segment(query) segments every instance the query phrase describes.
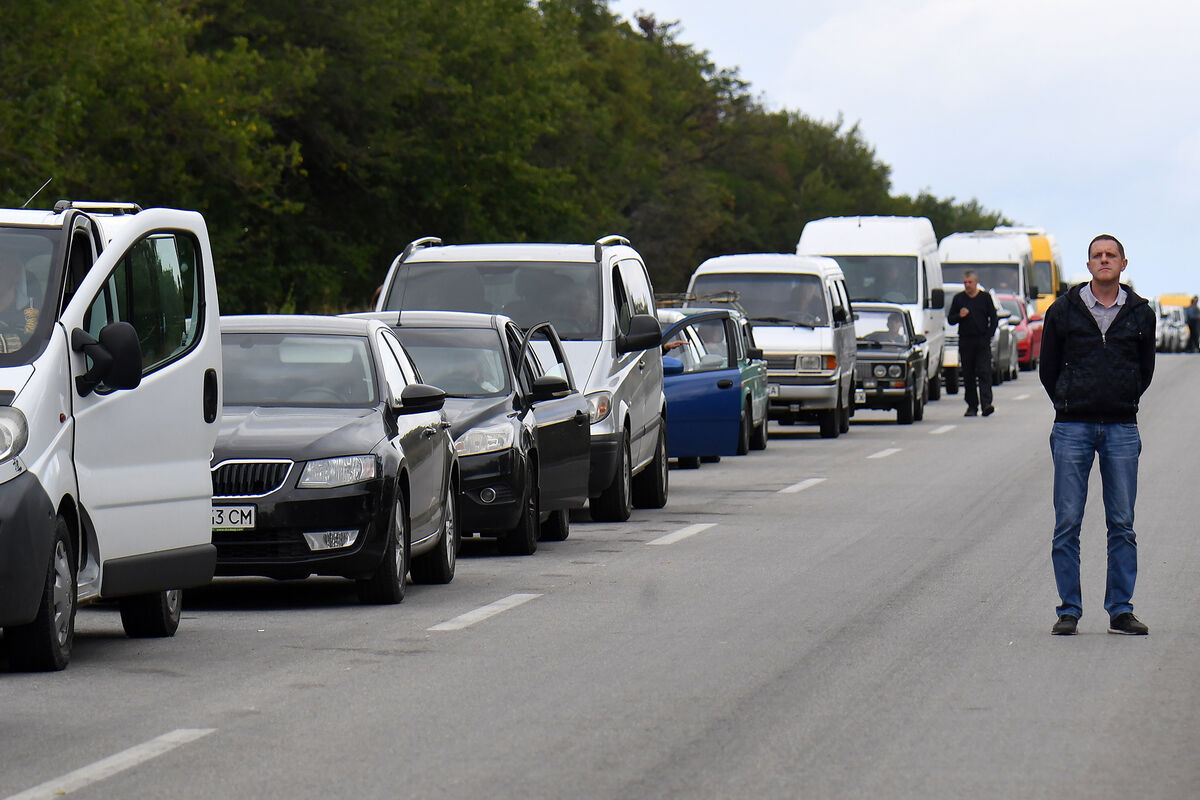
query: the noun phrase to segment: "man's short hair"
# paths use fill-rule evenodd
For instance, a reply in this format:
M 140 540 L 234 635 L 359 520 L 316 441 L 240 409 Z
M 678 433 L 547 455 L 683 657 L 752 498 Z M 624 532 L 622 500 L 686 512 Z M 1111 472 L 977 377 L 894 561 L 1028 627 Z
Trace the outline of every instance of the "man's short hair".
M 1099 234 L 1089 243 L 1088 252 L 1088 259 L 1091 260 L 1091 250 L 1093 245 L 1098 241 L 1108 240 L 1115 243 L 1122 259 L 1126 258 L 1124 249 L 1122 244 L 1115 236 L 1108 234 Z
M 967 269 L 962 274 L 963 279 L 970 278 L 974 279 L 978 282 L 978 276 L 975 270 Z

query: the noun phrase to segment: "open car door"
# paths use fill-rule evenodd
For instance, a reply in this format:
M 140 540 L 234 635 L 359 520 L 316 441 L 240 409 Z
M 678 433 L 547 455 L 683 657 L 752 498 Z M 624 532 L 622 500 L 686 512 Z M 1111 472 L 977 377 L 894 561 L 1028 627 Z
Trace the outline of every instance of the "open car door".
M 727 311 L 712 311 L 690 316 L 674 324 L 664 332 L 664 388 L 667 400 L 669 457 L 684 457 L 736 455 L 743 407 L 741 377 L 737 359 L 734 323 Z

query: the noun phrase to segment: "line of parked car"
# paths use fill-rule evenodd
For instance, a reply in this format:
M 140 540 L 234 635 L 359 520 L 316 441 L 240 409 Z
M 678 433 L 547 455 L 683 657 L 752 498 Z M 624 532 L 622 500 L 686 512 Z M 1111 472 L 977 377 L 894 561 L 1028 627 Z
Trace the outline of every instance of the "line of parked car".
M 956 388 L 939 249 L 928 219 L 844 218 L 808 223 L 795 253 L 720 256 L 698 265 L 683 296 L 657 299 L 642 257 L 623 236 L 606 236 L 591 244 L 443 244 L 436 238 L 417 239 L 395 256 L 372 311 L 335 317 L 270 315 L 219 317 L 211 250 L 202 217 L 192 212 L 63 201 L 52 211 L 0 211 L 0 276 L 12 269 L 18 307 L 0 319 L 0 620 L 17 667 L 61 670 L 69 658 L 77 605 L 113 599 L 131 636 L 172 636 L 180 622 L 181 590 L 223 575 L 262 575 L 285 580 L 332 574 L 355 581 L 363 603 L 397 603 L 408 584 L 452 581 L 463 535 L 495 537 L 501 553 L 531 555 L 542 541 L 568 538 L 571 510 L 587 507 L 594 520 L 624 522 L 636 508 L 663 508 L 669 500 L 669 459 L 683 468 L 768 447 L 768 422 L 817 425 L 825 439 L 845 433 L 857 408 L 894 410 L 900 425 L 922 420 L 925 404 Z M 1037 363 L 1041 324 L 1028 288 L 996 296 L 1003 324 L 995 346 L 1000 380 Z

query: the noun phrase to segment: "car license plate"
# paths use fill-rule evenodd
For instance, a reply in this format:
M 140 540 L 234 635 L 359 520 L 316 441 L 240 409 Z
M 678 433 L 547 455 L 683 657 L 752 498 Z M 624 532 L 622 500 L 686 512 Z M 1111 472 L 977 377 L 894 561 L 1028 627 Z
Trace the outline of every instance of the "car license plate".
M 865 403 L 866 399 L 866 393 L 864 389 L 855 389 L 855 403 Z
M 769 397 L 779 397 L 779 384 L 768 384 L 768 393 Z
M 212 506 L 212 530 L 251 530 L 255 528 L 256 506 Z

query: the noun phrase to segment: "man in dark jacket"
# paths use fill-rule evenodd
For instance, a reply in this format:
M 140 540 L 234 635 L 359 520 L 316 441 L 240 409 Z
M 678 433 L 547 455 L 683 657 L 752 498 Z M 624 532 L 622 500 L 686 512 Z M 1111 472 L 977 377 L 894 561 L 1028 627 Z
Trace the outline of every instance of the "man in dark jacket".
M 1127 264 L 1122 243 L 1106 233 L 1090 242 L 1087 266 L 1093 280 L 1072 288 L 1049 308 L 1044 320 L 1040 378 L 1054 405 L 1056 415 L 1050 440 L 1054 469 L 1055 524 L 1052 549 L 1053 568 L 1061 602 L 1052 634 L 1073 635 L 1082 612 L 1079 540 L 1090 470 L 1097 454 L 1101 471 L 1107 530 L 1108 552 L 1107 587 L 1104 604 L 1109 616 L 1109 633 L 1146 635 L 1149 628 L 1133 615 L 1132 598 L 1137 570 L 1137 545 L 1133 527 L 1138 461 L 1142 446 L 1137 425 L 1138 402 L 1153 377 L 1155 350 L 1155 313 L 1148 302 L 1118 282 Z
M 967 404 L 966 417 L 976 416 L 981 404 L 983 416 L 990 416 L 994 412 L 992 387 L 991 341 L 999 323 L 993 299 L 989 293 L 979 288 L 977 274 L 971 270 L 966 270 L 963 274 L 964 291 L 954 296 L 946 321 L 959 327 L 959 352 L 965 399 Z

